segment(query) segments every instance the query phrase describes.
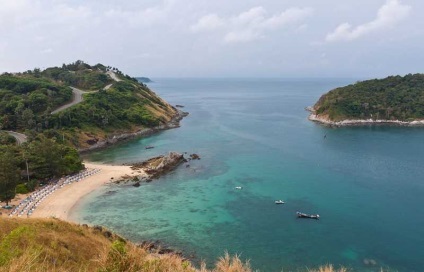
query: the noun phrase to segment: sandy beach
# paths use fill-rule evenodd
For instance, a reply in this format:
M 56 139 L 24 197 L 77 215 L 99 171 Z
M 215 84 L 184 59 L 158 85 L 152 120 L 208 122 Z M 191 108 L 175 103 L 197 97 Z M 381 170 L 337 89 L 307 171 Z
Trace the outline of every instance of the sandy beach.
M 69 217 L 69 212 L 77 203 L 81 198 L 103 185 L 110 183 L 111 179 L 115 180 L 119 179 L 123 176 L 130 175 L 144 175 L 145 173 L 140 170 L 133 171 L 129 166 L 119 166 L 99 164 L 84 162 L 87 169 L 100 169 L 99 172 L 82 180 L 79 182 L 75 182 L 57 190 L 42 201 L 31 216 L 33 218 L 46 218 L 53 217 L 68 221 L 72 221 Z

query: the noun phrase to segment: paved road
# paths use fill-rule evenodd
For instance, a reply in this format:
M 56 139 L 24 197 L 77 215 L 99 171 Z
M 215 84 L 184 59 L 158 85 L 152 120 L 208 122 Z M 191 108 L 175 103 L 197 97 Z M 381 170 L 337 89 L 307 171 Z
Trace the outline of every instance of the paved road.
M 114 80 L 118 82 L 122 80 L 118 78 L 114 72 L 109 70 L 108 72 L 107 70 L 107 74 Z
M 86 92 L 81 90 L 74 87 L 70 87 L 72 90 L 73 94 L 72 101 L 69 103 L 61 106 L 52 112 L 51 114 L 55 114 L 62 111 L 83 101 L 83 94 L 88 92 Z
M 82 102 L 83 100 L 83 94 L 88 93 L 94 93 L 92 92 L 86 92 L 71 86 L 69 87 L 72 89 L 73 93 L 72 101 L 67 104 L 61 106 L 52 112 L 51 114 L 55 114 L 64 110 L 77 104 Z M 114 72 L 110 71 L 108 71 L 107 74 L 114 80 L 118 82 L 122 80 L 118 78 Z M 102 89 L 107 90 L 113 85 L 113 84 L 109 84 Z
M 82 102 L 83 100 L 83 94 L 88 93 L 94 93 L 92 92 L 86 92 L 71 86 L 69 87 L 72 89 L 73 95 L 71 102 L 68 103 L 59 107 L 55 110 L 51 112 L 51 114 L 55 114 L 75 105 Z M 21 144 L 27 141 L 27 136 L 23 134 L 12 131 L 6 131 L 9 135 L 13 136 L 17 141 L 18 144 Z M 118 78 L 114 72 L 110 71 L 106 72 L 111 78 L 117 82 L 121 81 L 122 80 Z M 108 90 L 113 84 L 110 84 L 106 86 L 105 85 L 104 90 Z
M 104 90 L 108 90 L 113 84 L 110 84 L 108 85 L 103 88 Z
M 19 145 L 27 141 L 27 136 L 23 134 L 11 131 L 6 131 L 8 134 L 14 137 Z

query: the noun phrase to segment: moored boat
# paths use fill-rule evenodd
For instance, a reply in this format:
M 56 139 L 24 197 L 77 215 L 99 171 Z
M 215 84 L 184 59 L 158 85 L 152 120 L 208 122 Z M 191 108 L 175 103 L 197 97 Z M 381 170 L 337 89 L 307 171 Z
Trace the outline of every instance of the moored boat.
M 296 213 L 299 219 L 300 218 L 305 218 L 314 219 L 318 220 L 320 216 L 319 215 L 319 214 L 314 215 L 310 214 L 300 213 L 302 212 L 296 212 Z

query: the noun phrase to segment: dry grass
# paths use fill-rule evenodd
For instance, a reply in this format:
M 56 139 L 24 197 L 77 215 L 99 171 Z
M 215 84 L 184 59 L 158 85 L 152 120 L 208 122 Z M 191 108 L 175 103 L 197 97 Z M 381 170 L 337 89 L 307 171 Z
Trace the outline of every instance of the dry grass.
M 244 264 L 237 255 L 233 257 L 232 257 L 226 252 L 224 256 L 225 257 L 220 257 L 220 258 L 216 263 L 215 268 L 212 272 L 251 272 L 252 270 L 248 261 Z
M 6 219 L 0 219 L 0 272 L 43 271 L 61 272 L 66 271 L 90 271 L 113 272 L 129 271 L 162 272 L 192 272 L 199 271 L 188 261 L 174 254 L 154 254 L 145 249 L 137 246 L 106 230 L 86 227 L 69 223 L 55 219 Z M 227 253 L 217 264 L 216 269 L 212 272 L 251 272 L 249 264 L 243 264 L 238 257 L 231 258 Z M 202 272 L 209 272 L 203 264 Z
M 32 271 L 39 272 L 50 271 L 54 272 L 77 271 L 120 272 L 124 271 L 163 272 L 252 272 L 249 262 L 243 262 L 237 255 L 232 257 L 227 253 L 216 262 L 215 267 L 209 270 L 204 263 L 198 270 L 188 261 L 177 255 L 171 254 L 165 254 L 161 255 L 149 252 L 146 248 L 141 248 L 102 228 L 93 228 L 77 225 L 54 219 L 20 219 L 0 218 L 0 272 L 11 272 Z M 331 264 L 314 270 L 306 270 L 310 272 L 347 272 L 348 270 L 344 268 L 335 269 Z
M 328 265 L 327 265 L 319 267 L 317 270 L 307 270 L 310 272 L 347 272 L 348 270 L 346 268 L 342 267 L 338 269 L 335 269 L 332 264 Z
M 1 219 L 0 224 L 0 271 L 94 271 L 98 265 L 99 252 L 111 243 L 105 236 L 92 229 L 82 227 L 57 220 L 49 219 L 38 220 L 34 219 Z

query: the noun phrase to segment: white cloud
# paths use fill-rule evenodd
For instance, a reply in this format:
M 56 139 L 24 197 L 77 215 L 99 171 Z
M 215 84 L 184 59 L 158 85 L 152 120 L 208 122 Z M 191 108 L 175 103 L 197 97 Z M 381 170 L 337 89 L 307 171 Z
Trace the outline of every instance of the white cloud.
M 227 33 L 224 38 L 224 41 L 228 43 L 245 42 L 247 42 L 259 39 L 264 37 L 264 36 L 260 34 L 260 32 L 252 30 L 253 29 L 247 29 L 245 30 L 240 30 Z
M 353 28 L 351 24 L 347 23 L 340 24 L 334 31 L 326 36 L 326 42 L 345 41 L 349 41 L 354 40 L 371 33 L 380 30 L 388 28 L 396 24 L 406 18 L 410 13 L 411 7 L 407 5 L 403 5 L 399 0 L 387 0 L 387 2 L 378 10 L 377 17 L 372 21 L 358 26 Z
M 147 7 L 149 8 L 127 9 L 122 9 L 122 7 L 114 8 L 108 10 L 105 14 L 106 19 L 111 22 L 117 22 L 124 25 L 128 25 L 135 28 L 143 27 L 147 27 L 167 21 L 170 13 L 174 6 L 175 2 L 174 0 L 165 0 L 155 6 Z
M 290 8 L 276 15 L 269 16 L 267 10 L 261 6 L 257 7 L 254 7 L 235 16 L 224 18 L 214 14 L 210 14 L 200 18 L 197 23 L 191 26 L 190 29 L 195 33 L 212 31 L 218 29 L 223 30 L 222 36 L 224 42 L 230 43 L 254 41 L 265 37 L 267 32 L 285 27 L 291 24 L 303 23 L 301 22 L 312 13 L 312 8 Z
M 215 14 L 209 14 L 199 19 L 199 20 L 196 24 L 191 26 L 190 29 L 194 32 L 208 31 L 217 29 L 221 27 L 225 24 L 224 20 L 219 17 Z

